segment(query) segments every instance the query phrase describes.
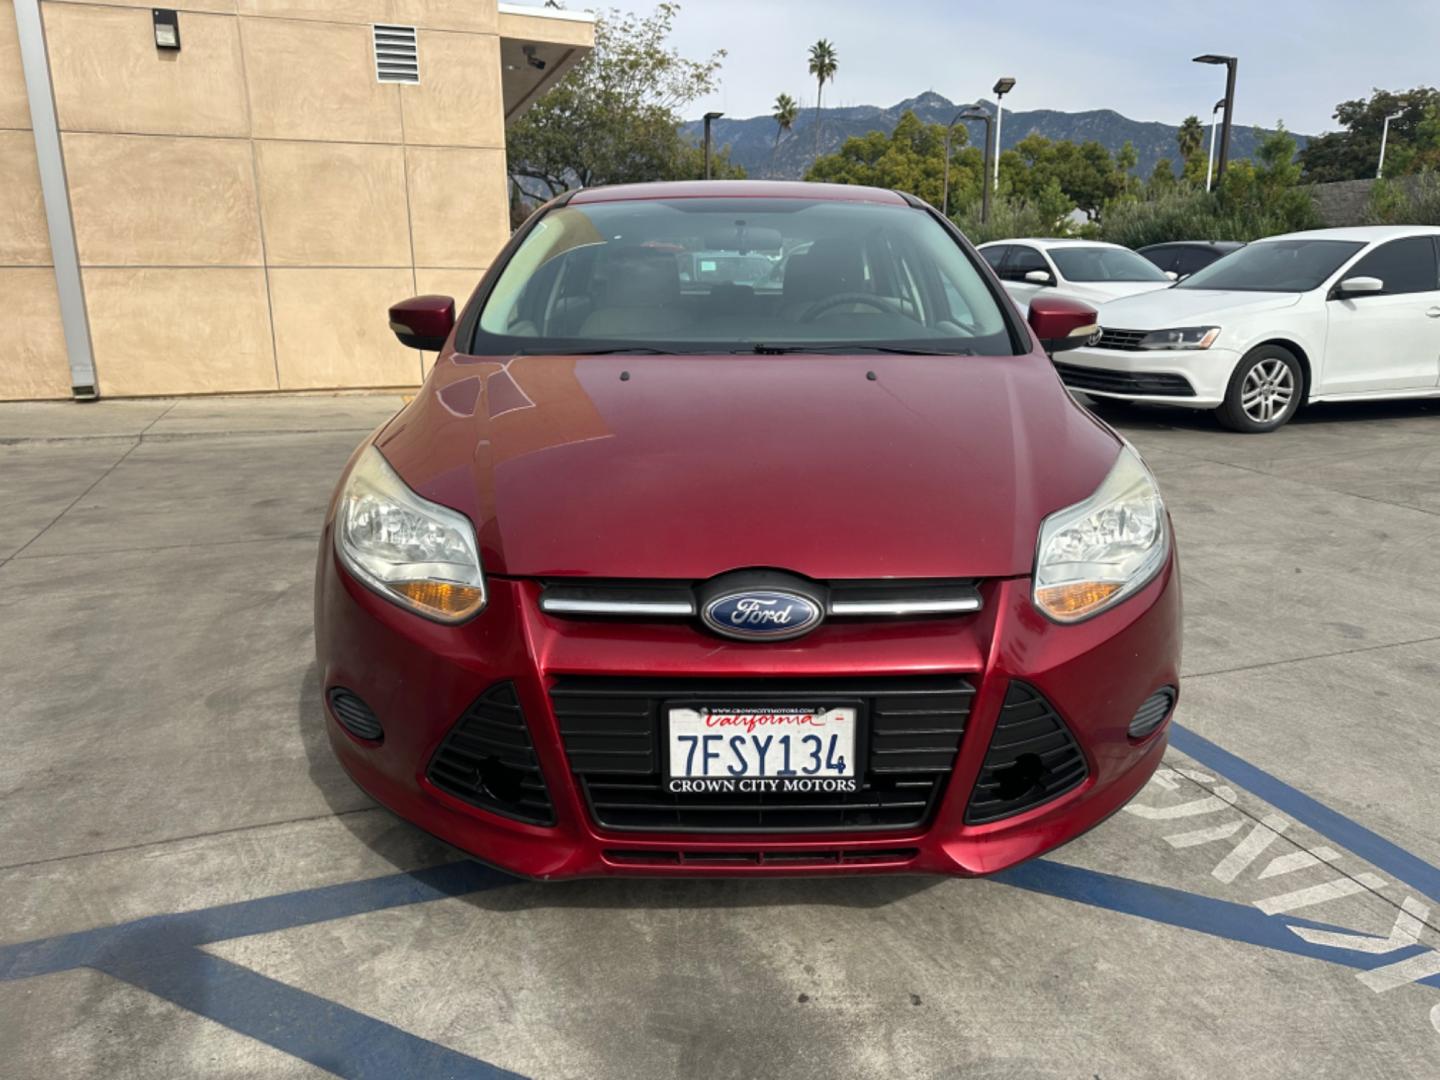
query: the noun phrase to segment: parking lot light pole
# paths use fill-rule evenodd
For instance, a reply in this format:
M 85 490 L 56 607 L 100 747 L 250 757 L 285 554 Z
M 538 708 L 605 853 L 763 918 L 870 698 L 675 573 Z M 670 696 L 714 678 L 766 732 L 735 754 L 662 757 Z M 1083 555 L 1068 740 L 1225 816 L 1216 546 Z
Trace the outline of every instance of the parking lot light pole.
M 1209 148 L 1207 154 L 1207 173 L 1205 189 L 1207 193 L 1211 191 L 1214 166 L 1215 138 L 1215 132 L 1218 114 L 1225 104 L 1225 100 L 1223 98 L 1216 102 L 1212 110 L 1212 122 L 1210 131 Z
M 713 121 L 723 116 L 723 112 L 711 111 L 703 115 L 704 131 L 703 135 L 704 155 L 704 178 L 707 180 L 711 179 L 712 147 L 712 125 Z
M 991 201 L 992 178 L 991 174 L 993 119 L 989 113 L 973 108 L 958 115 L 955 120 L 978 120 L 985 124 L 985 149 L 982 184 L 982 210 L 981 219 L 982 223 L 988 223 Z M 948 182 L 946 192 L 948 204 Z
M 996 95 L 995 134 L 996 149 L 994 157 L 993 174 L 993 182 L 998 191 L 998 179 L 999 159 L 1002 148 L 1001 141 L 1003 106 L 1003 97 L 1014 88 L 1016 80 L 1012 77 L 1001 77 L 994 86 L 993 91 Z
M 1228 162 L 1233 113 L 1236 76 L 1238 61 L 1237 57 L 1214 54 L 1204 54 L 1193 58 L 1193 62 L 1226 66 L 1227 70 L 1225 97 L 1225 114 L 1221 132 L 1218 167 L 1216 171 L 1218 177 L 1223 178 Z
M 1402 111 L 1397 113 L 1385 116 L 1382 128 L 1382 137 L 1380 145 L 1379 158 L 1377 166 L 1376 179 L 1381 179 L 1383 175 L 1383 168 L 1388 137 L 1388 129 L 1392 120 L 1398 119 L 1404 115 Z

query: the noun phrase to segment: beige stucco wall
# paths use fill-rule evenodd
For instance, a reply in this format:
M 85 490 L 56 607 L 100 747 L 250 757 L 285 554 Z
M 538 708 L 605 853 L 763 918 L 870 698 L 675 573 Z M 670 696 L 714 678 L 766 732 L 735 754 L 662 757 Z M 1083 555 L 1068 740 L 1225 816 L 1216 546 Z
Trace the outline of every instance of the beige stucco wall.
M 415 292 L 444 291 L 463 299 L 508 236 L 499 27 L 496 0 L 185 0 L 179 5 L 182 48 L 177 54 L 155 49 L 149 3 L 46 0 L 42 9 L 100 393 L 113 396 L 415 385 L 423 377 L 424 357 L 399 345 L 387 328 L 385 307 Z M 69 380 L 10 0 L 0 0 L 0 291 L 31 318 L 15 318 L 0 360 L 0 398 L 67 397 Z M 375 78 L 371 42 L 373 21 L 418 26 L 420 85 L 381 84 Z

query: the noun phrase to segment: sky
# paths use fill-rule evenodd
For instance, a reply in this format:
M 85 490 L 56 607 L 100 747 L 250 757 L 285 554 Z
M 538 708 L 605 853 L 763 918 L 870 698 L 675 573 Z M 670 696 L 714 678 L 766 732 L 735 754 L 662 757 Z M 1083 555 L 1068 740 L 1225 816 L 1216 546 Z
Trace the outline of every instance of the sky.
M 1338 127 L 1331 115 L 1337 102 L 1370 95 L 1373 88 L 1398 89 L 1440 84 L 1440 0 L 1208 0 L 1175 4 L 1172 0 L 988 0 L 683 0 L 671 42 L 687 57 L 698 58 L 722 47 L 727 51 L 718 92 L 684 110 L 688 119 L 714 108 L 736 118 L 767 114 L 777 93 L 786 92 L 813 107 L 816 87 L 806 68 L 808 46 L 823 36 L 833 43 L 840 59 L 837 78 L 825 87 L 825 105 L 889 105 L 930 89 L 960 103 L 987 98 L 998 76 L 1014 76 L 1018 84 L 1005 101 L 1006 108 L 1078 111 L 1108 107 L 1134 119 L 1177 123 L 1191 112 L 1205 118 L 1224 91 L 1224 68 L 1190 63 L 1190 57 L 1209 52 L 1239 57 L 1235 122 L 1271 126 L 1279 119 L 1295 133 L 1315 134 Z M 656 0 L 568 0 L 566 7 L 652 11 Z

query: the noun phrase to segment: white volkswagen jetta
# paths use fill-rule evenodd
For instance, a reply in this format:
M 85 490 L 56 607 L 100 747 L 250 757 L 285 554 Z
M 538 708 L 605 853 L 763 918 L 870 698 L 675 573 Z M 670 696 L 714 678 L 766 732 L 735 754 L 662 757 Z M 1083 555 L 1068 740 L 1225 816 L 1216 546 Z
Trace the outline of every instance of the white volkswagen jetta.
M 1168 287 L 1175 278 L 1132 250 L 1116 244 L 1088 240 L 1028 238 L 993 242 L 979 246 L 978 250 L 999 277 L 1006 291 L 1023 311 L 1036 293 L 1060 294 L 1093 304 Z
M 1250 244 L 1166 290 L 1117 300 L 1100 306 L 1100 330 L 1081 348 L 1068 352 L 1056 366 L 1065 384 L 1088 395 L 1213 410 L 1224 425 L 1241 432 L 1266 432 L 1282 426 L 1306 402 L 1440 396 L 1440 227 L 1387 226 L 1317 230 L 1280 236 Z

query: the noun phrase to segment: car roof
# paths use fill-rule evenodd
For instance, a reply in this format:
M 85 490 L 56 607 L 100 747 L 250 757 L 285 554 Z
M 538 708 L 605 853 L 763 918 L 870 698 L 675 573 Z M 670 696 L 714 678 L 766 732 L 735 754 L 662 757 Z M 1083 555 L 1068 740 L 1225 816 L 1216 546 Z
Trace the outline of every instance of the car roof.
M 1418 235 L 1440 235 L 1440 227 L 1417 225 L 1341 227 L 1296 232 L 1263 238 L 1267 241 L 1290 240 L 1329 240 L 1373 242 Z
M 1136 250 L 1142 253 L 1164 248 L 1179 247 L 1204 247 L 1227 251 L 1235 250 L 1245 246 L 1245 242 L 1230 240 L 1177 240 L 1146 245 Z
M 1130 250 L 1122 245 L 1096 240 L 1089 240 L 1077 238 L 1057 238 L 1018 237 L 988 242 L 977 247 L 982 248 L 997 246 L 1003 244 L 1025 244 L 1037 246 L 1043 249 L 1074 247 L 1098 247 Z
M 578 189 L 569 201 L 574 205 L 621 201 L 697 198 L 798 198 L 824 200 L 908 205 L 907 199 L 895 191 L 867 186 L 787 181 L 711 180 L 625 184 Z

